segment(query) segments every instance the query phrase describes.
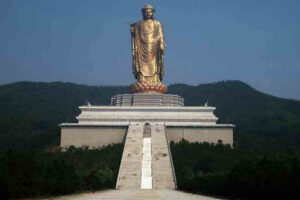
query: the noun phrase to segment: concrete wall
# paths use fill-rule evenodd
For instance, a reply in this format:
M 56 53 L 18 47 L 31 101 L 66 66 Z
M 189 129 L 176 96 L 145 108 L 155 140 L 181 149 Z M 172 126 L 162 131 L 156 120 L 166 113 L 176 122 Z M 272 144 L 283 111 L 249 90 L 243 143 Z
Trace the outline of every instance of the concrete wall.
M 61 127 L 61 147 L 68 147 L 72 145 L 76 147 L 88 146 L 91 147 L 99 147 L 104 146 L 115 143 L 123 143 L 127 132 L 128 127 L 102 127 L 92 126 L 90 127 Z M 203 142 L 216 143 L 220 140 L 222 140 L 223 144 L 233 144 L 233 128 L 204 127 L 167 127 L 167 131 L 168 137 L 170 141 L 179 142 L 183 139 L 187 140 L 191 142 Z
M 61 147 L 68 147 L 72 145 L 76 147 L 88 146 L 91 147 L 99 147 L 104 146 L 115 143 L 120 143 L 124 142 L 128 127 L 61 127 Z
M 231 128 L 227 128 L 207 127 L 167 127 L 167 131 L 168 137 L 170 141 L 174 141 L 175 143 L 179 142 L 183 139 L 187 140 L 190 142 L 201 142 L 218 143 L 218 140 L 222 140 L 223 144 L 228 144 L 232 145 L 233 143 L 233 129 Z

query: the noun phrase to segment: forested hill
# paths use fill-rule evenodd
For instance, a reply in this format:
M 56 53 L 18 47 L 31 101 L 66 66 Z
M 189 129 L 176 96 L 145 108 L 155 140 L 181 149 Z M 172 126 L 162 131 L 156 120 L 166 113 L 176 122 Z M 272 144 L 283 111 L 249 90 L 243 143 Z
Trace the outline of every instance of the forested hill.
M 203 84 L 196 86 L 192 86 L 181 84 L 169 85 L 169 93 L 177 94 L 185 98 L 185 105 L 203 105 L 207 100 L 209 105 L 217 107 L 215 114 L 219 117 L 219 123 L 232 123 L 238 126 L 234 133 L 235 147 L 251 149 L 256 151 L 265 152 L 283 151 L 288 152 L 300 151 L 300 101 L 290 100 L 279 98 L 259 92 L 243 82 L 237 81 L 223 81 L 210 84 Z M 0 86 L 0 148 L 43 148 L 59 144 L 59 129 L 57 125 L 62 122 L 74 122 L 76 117 L 79 113 L 78 106 L 86 104 L 87 101 L 94 105 L 106 105 L 110 103 L 110 97 L 115 94 L 128 93 L 128 86 L 89 86 L 58 82 L 49 83 L 27 82 L 19 82 Z

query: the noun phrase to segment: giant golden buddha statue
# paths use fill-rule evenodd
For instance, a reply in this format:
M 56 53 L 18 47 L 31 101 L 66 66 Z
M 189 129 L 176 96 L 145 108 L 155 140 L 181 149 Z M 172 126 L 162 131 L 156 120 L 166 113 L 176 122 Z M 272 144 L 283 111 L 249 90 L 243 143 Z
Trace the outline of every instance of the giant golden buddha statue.
M 154 20 L 154 13 L 155 11 L 153 7 L 149 5 L 147 5 L 142 8 L 143 20 L 130 25 L 131 37 L 132 45 L 133 67 L 133 73 L 138 82 L 131 85 L 131 93 L 166 93 L 167 89 L 166 85 L 161 82 L 163 78 L 164 72 L 164 57 L 165 45 L 162 26 L 159 21 Z

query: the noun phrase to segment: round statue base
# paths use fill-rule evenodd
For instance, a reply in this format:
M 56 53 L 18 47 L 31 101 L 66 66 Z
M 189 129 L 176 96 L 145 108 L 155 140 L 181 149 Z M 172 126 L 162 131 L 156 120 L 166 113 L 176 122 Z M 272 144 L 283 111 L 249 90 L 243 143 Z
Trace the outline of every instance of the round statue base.
M 167 86 L 165 84 L 161 83 L 156 83 L 138 82 L 133 84 L 132 83 L 130 90 L 131 93 L 158 93 L 165 94 L 167 91 Z

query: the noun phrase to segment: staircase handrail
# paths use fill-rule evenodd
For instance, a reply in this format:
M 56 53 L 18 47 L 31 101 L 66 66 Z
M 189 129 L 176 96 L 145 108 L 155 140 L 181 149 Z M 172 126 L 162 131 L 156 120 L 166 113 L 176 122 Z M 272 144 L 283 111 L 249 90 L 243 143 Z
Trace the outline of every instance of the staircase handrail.
M 172 152 L 171 152 L 169 140 L 166 128 L 166 126 L 164 123 L 165 135 L 167 140 L 167 144 L 169 153 L 170 160 L 171 162 L 171 166 L 174 179 L 175 185 L 175 189 L 177 189 L 177 181 L 175 171 L 174 164 L 173 166 Z
M 125 148 L 126 142 L 128 134 L 128 132 L 129 132 L 131 128 L 131 124 L 129 124 L 126 134 L 124 144 L 122 155 L 122 156 L 119 168 L 118 173 L 116 184 L 116 189 L 119 189 L 117 188 L 119 181 L 120 171 L 122 166 L 123 160 L 124 157 L 125 159 L 125 150 L 124 152 Z

